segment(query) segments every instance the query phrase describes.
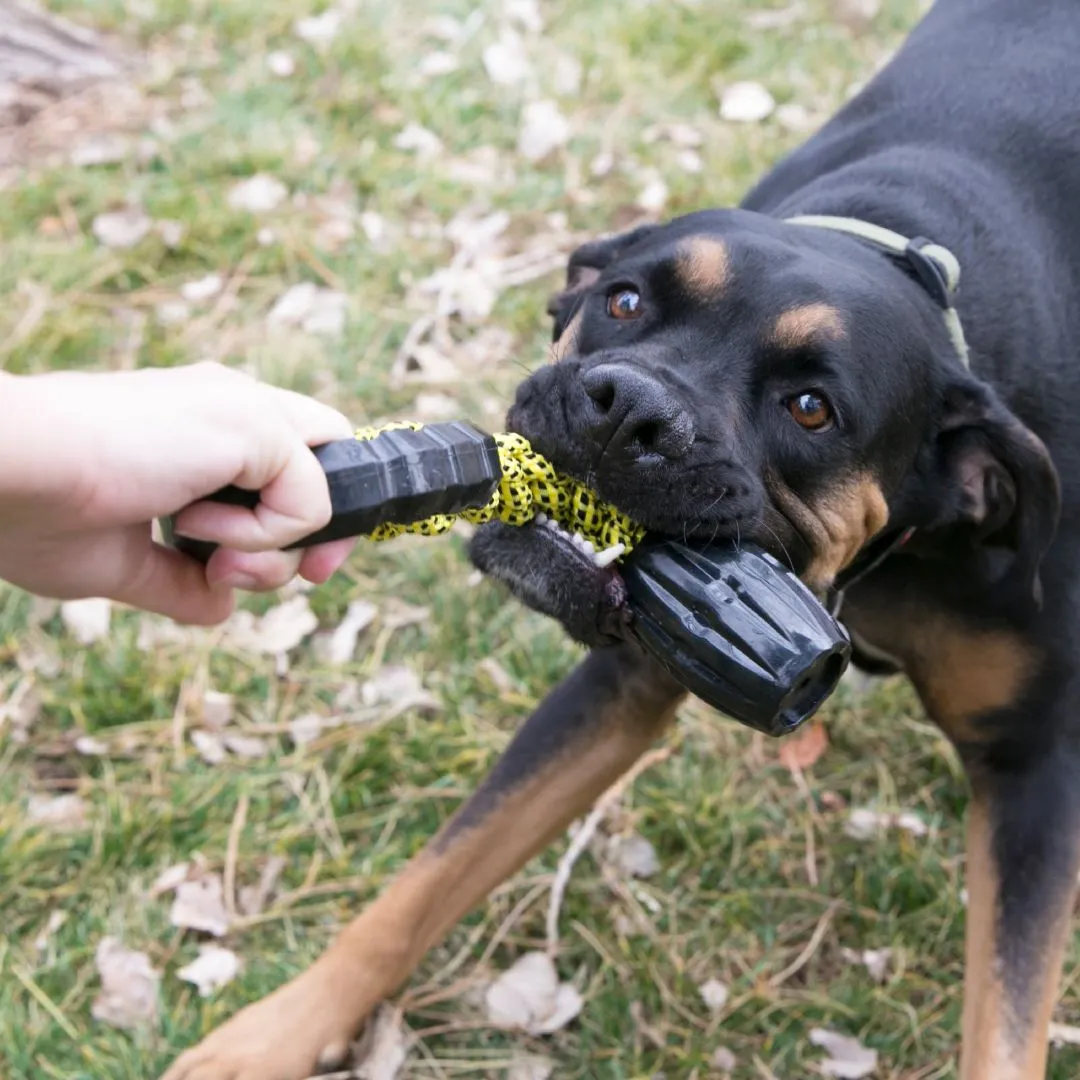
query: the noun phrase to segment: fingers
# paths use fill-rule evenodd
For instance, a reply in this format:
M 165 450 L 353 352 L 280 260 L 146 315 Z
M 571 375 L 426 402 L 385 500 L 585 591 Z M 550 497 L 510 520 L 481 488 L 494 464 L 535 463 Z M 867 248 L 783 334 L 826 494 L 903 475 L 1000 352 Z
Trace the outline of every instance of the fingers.
M 352 552 L 357 542 L 356 538 L 349 538 L 320 545 L 306 550 L 303 554 L 298 571 L 301 577 L 314 584 L 319 585 L 324 583 L 338 571 Z
M 263 592 L 281 588 L 296 576 L 302 561 L 302 552 L 266 552 L 246 553 L 220 548 L 214 552 L 206 566 L 205 575 L 211 586 L 217 588 L 235 588 L 250 592 Z

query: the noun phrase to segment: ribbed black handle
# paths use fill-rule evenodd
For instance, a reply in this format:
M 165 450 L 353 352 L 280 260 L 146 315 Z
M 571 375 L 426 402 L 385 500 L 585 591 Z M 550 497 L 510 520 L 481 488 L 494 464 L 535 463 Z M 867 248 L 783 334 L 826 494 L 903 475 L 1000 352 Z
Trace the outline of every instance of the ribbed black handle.
M 313 450 L 324 471 L 330 492 L 333 516 L 328 525 L 293 544 L 292 548 L 308 547 L 332 540 L 363 535 L 386 523 L 410 524 L 436 514 L 452 514 L 485 505 L 502 478 L 497 444 L 492 436 L 467 423 L 449 422 L 425 426 L 419 430 L 397 429 L 384 432 L 369 440 L 346 439 L 325 444 Z M 205 563 L 217 545 L 176 535 L 173 518 L 161 523 L 167 538 L 174 547 Z M 260 493 L 230 486 L 208 497 L 212 501 L 254 507 L 258 502 Z
M 835 689 L 848 664 L 852 647 L 846 634 L 799 578 L 761 549 L 721 543 L 696 548 L 674 541 L 647 542 L 633 552 L 622 569 L 634 614 L 633 631 L 639 640 L 687 689 L 728 716 L 774 737 L 790 733 L 818 710 Z

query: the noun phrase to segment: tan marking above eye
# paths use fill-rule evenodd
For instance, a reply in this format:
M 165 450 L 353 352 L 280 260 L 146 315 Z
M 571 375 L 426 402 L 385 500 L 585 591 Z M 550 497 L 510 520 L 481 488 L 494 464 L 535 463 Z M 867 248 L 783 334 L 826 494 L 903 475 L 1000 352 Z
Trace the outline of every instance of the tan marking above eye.
M 721 240 L 708 236 L 694 236 L 680 243 L 677 256 L 676 273 L 684 289 L 692 296 L 700 300 L 715 300 L 724 289 L 730 280 L 731 273 L 729 252 Z
M 835 340 L 844 336 L 845 332 L 843 317 L 839 310 L 825 303 L 814 303 L 789 309 L 778 317 L 769 336 L 769 342 L 783 348 L 796 349 L 824 341 Z

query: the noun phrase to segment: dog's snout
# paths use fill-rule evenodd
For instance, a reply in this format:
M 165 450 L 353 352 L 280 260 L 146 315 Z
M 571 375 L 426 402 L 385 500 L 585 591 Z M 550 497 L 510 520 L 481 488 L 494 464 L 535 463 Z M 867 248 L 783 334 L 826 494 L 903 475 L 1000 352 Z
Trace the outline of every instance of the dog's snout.
M 687 410 L 671 391 L 656 377 L 636 366 L 627 363 L 611 362 L 592 367 L 582 375 L 584 390 L 590 400 L 589 432 L 604 456 L 612 455 L 633 459 L 654 455 L 673 459 L 681 457 L 689 451 L 694 439 L 694 426 Z

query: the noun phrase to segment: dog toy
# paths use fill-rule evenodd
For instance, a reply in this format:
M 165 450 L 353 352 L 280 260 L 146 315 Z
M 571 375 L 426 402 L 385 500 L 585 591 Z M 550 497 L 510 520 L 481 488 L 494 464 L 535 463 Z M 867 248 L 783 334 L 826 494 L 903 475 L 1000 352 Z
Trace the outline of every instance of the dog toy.
M 304 547 L 344 537 L 365 536 L 377 542 L 408 532 L 424 535 L 444 534 L 460 519 L 476 525 L 495 520 L 514 526 L 556 522 L 595 563 L 622 575 L 629 599 L 631 633 L 682 685 L 712 706 L 744 724 L 774 736 L 790 733 L 811 716 L 834 690 L 850 659 L 850 643 L 844 631 L 799 579 L 761 548 L 718 541 L 701 546 L 648 536 L 645 529 L 577 481 L 562 474 L 518 434 L 487 434 L 466 423 L 421 425 L 402 423 L 358 430 L 355 438 L 327 443 L 313 450 L 326 475 L 333 510 L 329 524 L 291 547 Z M 168 542 L 205 563 L 215 546 L 177 535 L 171 518 L 161 523 Z M 209 497 L 215 501 L 255 507 L 260 493 L 230 486 Z

